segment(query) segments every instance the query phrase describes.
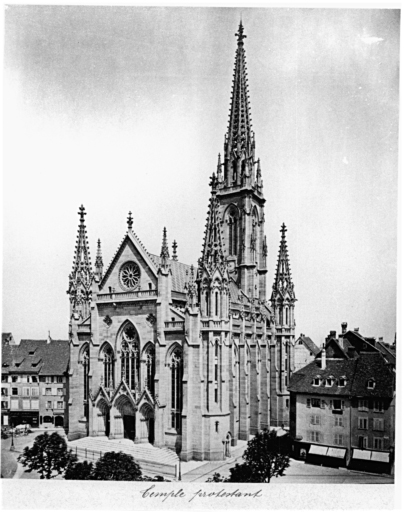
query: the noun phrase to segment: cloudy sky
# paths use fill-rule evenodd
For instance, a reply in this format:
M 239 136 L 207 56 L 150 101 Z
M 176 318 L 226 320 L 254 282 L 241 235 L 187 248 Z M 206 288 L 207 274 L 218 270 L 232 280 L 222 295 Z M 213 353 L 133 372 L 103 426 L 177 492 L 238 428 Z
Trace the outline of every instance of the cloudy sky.
M 12 331 L 16 339 L 53 337 L 67 339 L 69 316 L 67 289 L 78 225 L 78 207 L 83 203 L 88 213 L 86 219 L 93 263 L 97 238 L 102 240 L 104 263 L 108 265 L 126 231 L 127 211 L 133 211 L 135 232 L 151 253 L 159 253 L 162 229 L 166 225 L 170 241 L 177 239 L 179 260 L 195 264 L 200 254 L 209 196 L 209 176 L 214 172 L 226 129 L 240 9 L 222 8 L 173 8 L 24 6 L 10 5 L 5 14 L 4 103 L 3 331 Z M 381 336 L 392 343 L 396 329 L 396 269 L 399 36 L 400 11 L 371 9 L 241 9 L 247 37 L 245 41 L 253 125 L 256 136 L 256 154 L 261 160 L 266 198 L 266 232 L 269 246 L 268 288 L 273 282 L 282 221 L 288 226 L 287 238 L 296 293 L 296 330 L 321 344 L 329 330 L 339 330 L 342 320 L 369 336 Z

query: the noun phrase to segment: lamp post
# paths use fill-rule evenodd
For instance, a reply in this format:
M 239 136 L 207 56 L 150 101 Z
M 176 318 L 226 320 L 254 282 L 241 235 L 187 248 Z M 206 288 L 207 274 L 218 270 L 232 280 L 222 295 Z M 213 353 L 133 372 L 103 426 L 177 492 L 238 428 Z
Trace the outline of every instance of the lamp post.
M 10 451 L 15 451 L 14 440 L 14 436 L 12 421 L 11 424 L 11 432 L 12 440 L 11 442 Z

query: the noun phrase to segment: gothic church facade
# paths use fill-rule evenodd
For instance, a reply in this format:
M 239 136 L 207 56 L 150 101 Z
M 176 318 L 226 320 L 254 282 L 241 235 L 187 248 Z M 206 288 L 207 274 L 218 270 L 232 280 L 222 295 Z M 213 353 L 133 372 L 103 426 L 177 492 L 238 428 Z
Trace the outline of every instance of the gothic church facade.
M 107 436 L 114 439 L 125 437 L 137 443 L 151 443 L 159 447 L 166 446 L 180 453 L 182 460 L 221 460 L 230 454 L 230 448 L 261 429 L 288 424 L 289 416 L 287 387 L 293 366 L 293 350 L 295 330 L 294 307 L 296 300 L 291 276 L 286 240 L 286 226 L 282 226 L 280 247 L 275 277 L 270 297 L 266 290 L 267 256 L 264 207 L 265 200 L 260 162 L 256 157 L 249 105 L 243 27 L 241 23 L 238 30 L 229 124 L 225 138 L 223 160 L 219 157 L 217 168 L 210 181 L 211 191 L 202 255 L 195 267 L 178 261 L 175 241 L 171 258 L 164 228 L 160 255 L 149 254 L 132 229 L 133 221 L 129 213 L 126 233 L 109 267 L 104 269 L 99 241 L 94 269 L 91 264 L 87 239 L 84 208 L 80 207 L 80 220 L 73 269 L 69 277 L 70 319 L 69 327 L 70 367 L 69 439 L 87 436 Z

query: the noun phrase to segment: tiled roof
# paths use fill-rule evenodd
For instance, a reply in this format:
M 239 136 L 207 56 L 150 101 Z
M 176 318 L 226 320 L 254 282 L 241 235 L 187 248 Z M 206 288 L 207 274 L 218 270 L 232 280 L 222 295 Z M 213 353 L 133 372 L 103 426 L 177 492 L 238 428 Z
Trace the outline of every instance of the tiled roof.
M 185 293 L 184 289 L 187 279 L 186 274 L 187 270 L 189 274 L 191 266 L 181 262 L 169 259 L 168 262 L 170 266 L 172 274 L 172 291 Z M 157 269 L 160 262 L 160 257 L 151 253 L 150 256 L 151 258 Z
M 379 352 L 369 353 L 364 352 L 359 357 L 346 359 L 326 359 L 326 369 L 321 370 L 321 359 L 317 359 L 305 367 L 292 374 L 289 387 L 290 391 L 298 393 L 306 393 L 324 395 L 346 395 L 376 397 L 387 397 L 393 396 L 393 383 L 394 375 L 390 369 L 386 364 L 382 355 Z M 323 382 L 318 386 L 313 386 L 312 382 L 315 377 L 319 377 L 322 380 L 332 376 L 336 379 L 343 377 L 347 378 L 347 385 L 339 388 L 336 382 L 330 387 L 326 387 Z M 375 379 L 375 385 L 374 389 L 367 389 L 367 382 L 371 379 Z
M 376 342 L 376 347 L 383 355 L 386 358 L 389 363 L 395 366 L 396 362 L 396 353 L 395 348 L 390 345 L 387 344 L 382 342 Z
M 2 373 L 5 374 L 14 372 L 23 373 L 37 373 L 41 375 L 62 375 L 68 368 L 70 352 L 68 341 L 62 340 L 53 340 L 49 343 L 45 340 L 21 340 L 20 345 L 12 345 L 2 344 Z

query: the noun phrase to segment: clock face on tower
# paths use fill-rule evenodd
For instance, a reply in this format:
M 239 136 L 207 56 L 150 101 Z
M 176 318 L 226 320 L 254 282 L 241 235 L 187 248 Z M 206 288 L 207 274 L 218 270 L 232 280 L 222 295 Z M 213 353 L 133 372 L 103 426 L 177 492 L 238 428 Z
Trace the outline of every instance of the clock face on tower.
M 135 289 L 138 285 L 140 280 L 140 270 L 138 265 L 134 262 L 126 262 L 121 268 L 119 274 L 121 287 L 125 290 L 131 290 Z

